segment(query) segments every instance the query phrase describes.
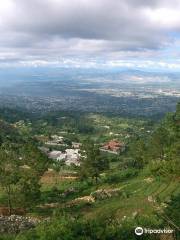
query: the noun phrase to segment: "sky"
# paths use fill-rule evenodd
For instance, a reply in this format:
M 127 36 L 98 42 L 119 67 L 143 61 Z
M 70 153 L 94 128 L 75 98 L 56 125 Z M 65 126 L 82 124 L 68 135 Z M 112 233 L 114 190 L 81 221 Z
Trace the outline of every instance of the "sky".
M 100 67 L 106 68 L 119 67 L 146 69 L 157 69 L 175 71 L 180 71 L 180 0 L 5 0 L 0 2 L 0 67 L 28 66 L 33 67 L 44 66 L 83 67 L 87 68 Z

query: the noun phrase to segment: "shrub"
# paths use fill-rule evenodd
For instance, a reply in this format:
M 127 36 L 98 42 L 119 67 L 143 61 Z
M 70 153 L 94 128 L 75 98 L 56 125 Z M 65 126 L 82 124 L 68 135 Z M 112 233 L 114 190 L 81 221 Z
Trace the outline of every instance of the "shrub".
M 78 219 L 74 219 L 69 216 L 63 216 L 59 219 L 55 219 L 50 223 L 43 224 L 28 232 L 19 234 L 16 239 L 17 240 L 76 240 L 74 239 L 83 240 L 92 240 L 90 239 L 97 240 L 127 240 L 127 239 L 136 240 L 137 236 L 134 234 L 134 230 L 137 226 L 141 226 L 150 227 L 159 226 L 157 219 L 146 217 L 137 219 L 137 223 L 132 219 L 127 219 L 126 221 L 122 221 L 121 224 L 115 220 L 112 222 L 96 220 L 91 220 L 87 221 Z M 156 240 L 155 236 L 145 235 L 144 234 L 143 239 L 146 240 Z
M 106 176 L 108 177 L 105 178 L 105 182 L 108 183 L 116 183 L 124 181 L 134 177 L 138 175 L 138 170 L 132 169 L 126 169 L 128 170 L 124 170 L 119 172 L 112 173 Z

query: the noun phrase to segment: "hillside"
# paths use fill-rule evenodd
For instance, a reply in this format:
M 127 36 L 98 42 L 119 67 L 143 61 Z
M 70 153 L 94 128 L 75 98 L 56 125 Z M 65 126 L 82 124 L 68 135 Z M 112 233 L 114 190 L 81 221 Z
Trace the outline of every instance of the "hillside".
M 2 233 L 0 239 L 23 240 L 33 239 L 44 240 L 50 239 L 54 240 L 63 239 L 120 239 L 138 239 L 133 230 L 138 226 L 153 229 L 171 228 L 175 232 L 168 235 L 170 239 L 178 239 L 180 221 L 178 213 L 180 209 L 180 190 L 179 186 L 180 160 L 180 104 L 178 104 L 175 113 L 168 114 L 160 123 L 156 124 L 136 119 L 129 119 L 91 114 L 82 116 L 66 115 L 64 114 L 58 117 L 50 116 L 31 121 L 26 119 L 10 124 L 1 120 L 1 135 L 3 140 L 1 144 L 1 161 L 0 168 L 1 174 L 8 173 L 7 181 L 1 181 L 0 209 L 7 207 L 8 194 L 4 189 L 9 185 L 13 193 L 11 198 L 12 212 L 17 211 L 20 207 L 24 209 L 26 216 L 40 222 L 35 224 L 35 228 L 24 231 Z M 47 141 L 54 141 L 49 134 L 58 134 L 60 131 L 63 136 L 63 140 L 66 148 L 70 148 L 73 140 L 80 141 L 81 145 L 80 149 L 81 153 L 85 152 L 86 158 L 80 157 L 81 166 L 62 164 L 53 159 L 48 160 L 45 154 L 39 151 L 39 147 L 43 147 Z M 111 154 L 99 152 L 99 145 L 116 137 L 117 141 L 123 141 L 126 147 L 124 151 L 117 154 Z M 142 239 L 163 239 L 164 234 L 144 234 Z M 3 168 L 6 164 L 6 159 L 16 170 L 6 172 Z M 12 146 L 8 148 L 11 158 L 6 155 L 7 143 Z M 19 172 L 19 179 L 14 180 L 14 175 Z M 18 151 L 13 147 L 19 140 Z M 58 148 L 62 150 L 62 146 L 58 144 Z M 18 197 L 21 201 L 14 201 Z M 22 169 L 22 165 L 28 167 Z M 54 150 L 52 145 L 50 151 Z M 44 126 L 38 129 L 40 125 Z

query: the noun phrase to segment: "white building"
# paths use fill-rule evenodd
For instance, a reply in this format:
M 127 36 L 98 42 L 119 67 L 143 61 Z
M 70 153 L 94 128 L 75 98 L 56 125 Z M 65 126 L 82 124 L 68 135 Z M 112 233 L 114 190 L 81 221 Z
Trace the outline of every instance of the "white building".
M 56 160 L 59 161 L 65 160 L 65 164 L 67 165 L 76 164 L 74 165 L 78 166 L 80 165 L 79 161 L 80 157 L 80 154 L 78 149 L 66 149 L 65 152 L 58 151 L 54 151 L 50 152 L 48 156 L 50 156 L 48 157 Z
M 74 165 L 78 166 L 80 165 L 79 161 L 80 157 L 80 154 L 78 149 L 66 149 L 66 155 L 67 153 L 66 158 L 66 163 L 67 165 L 76 164 Z
M 48 153 L 48 157 L 56 160 L 57 159 L 62 155 L 62 152 L 60 151 L 54 151 L 56 150 L 52 151 Z

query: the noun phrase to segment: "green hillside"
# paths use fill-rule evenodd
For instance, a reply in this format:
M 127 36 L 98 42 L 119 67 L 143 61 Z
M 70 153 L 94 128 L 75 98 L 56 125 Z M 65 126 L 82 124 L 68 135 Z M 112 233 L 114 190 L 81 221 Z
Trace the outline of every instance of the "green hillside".
M 97 115 L 82 116 L 87 119 L 85 128 L 77 124 L 77 117 L 68 116 L 71 124 L 61 122 L 53 127 L 52 120 L 39 120 L 30 124 L 26 121 L 17 124 L 11 125 L 3 121 L 1 123 L 1 159 L 4 159 L 5 153 L 3 149 L 7 149 L 7 143 L 15 145 L 15 137 L 9 140 L 6 136 L 19 136 L 19 149 L 9 148 L 11 159 L 6 156 L 7 160 L 21 172 L 22 164 L 30 166 L 30 170 L 23 170 L 26 176 L 20 173 L 19 180 L 12 180 L 13 171 L 8 172 L 9 178 L 4 183 L 2 177 L 0 201 L 2 206 L 7 206 L 8 193 L 4 190 L 7 186 L 11 186 L 13 194 L 11 200 L 14 208 L 25 206 L 27 216 L 37 218 L 42 221 L 33 229 L 21 232 L 14 235 L 10 234 L 1 235 L 0 239 L 32 240 L 45 240 L 98 239 L 117 239 L 121 240 L 130 239 L 163 239 L 163 234 L 144 234 L 143 238 L 135 236 L 134 231 L 137 226 L 153 229 L 160 229 L 169 228 L 174 230 L 174 235 L 169 235 L 169 239 L 179 239 L 180 214 L 180 189 L 179 184 L 180 162 L 180 104 L 178 104 L 176 112 L 168 114 L 159 124 L 146 123 L 141 120 L 130 120 Z M 82 142 L 81 151 L 86 157 L 81 157 L 81 166 L 74 166 L 54 165 L 53 161 L 48 160 L 37 148 L 43 144 L 43 140 L 52 129 L 63 130 L 68 144 L 67 139 L 71 140 L 73 130 L 78 141 Z M 113 155 L 99 152 L 99 145 L 115 137 L 108 133 L 114 131 L 118 140 L 126 143 L 126 150 L 119 154 Z M 40 122 L 44 121 L 44 135 L 42 129 L 34 136 L 35 131 Z M 23 162 L 15 164 L 18 154 L 23 154 Z M 24 188 L 29 187 L 30 193 L 23 194 Z M 0 170 L 3 177 L 3 161 L 1 160 Z M 14 201 L 19 197 L 22 201 Z M 34 183 L 30 175 L 36 180 Z M 41 132 L 41 141 L 38 139 Z M 51 172 L 46 170 L 52 168 Z M 21 188 L 23 182 L 25 186 Z M 36 201 L 33 196 L 37 196 Z

